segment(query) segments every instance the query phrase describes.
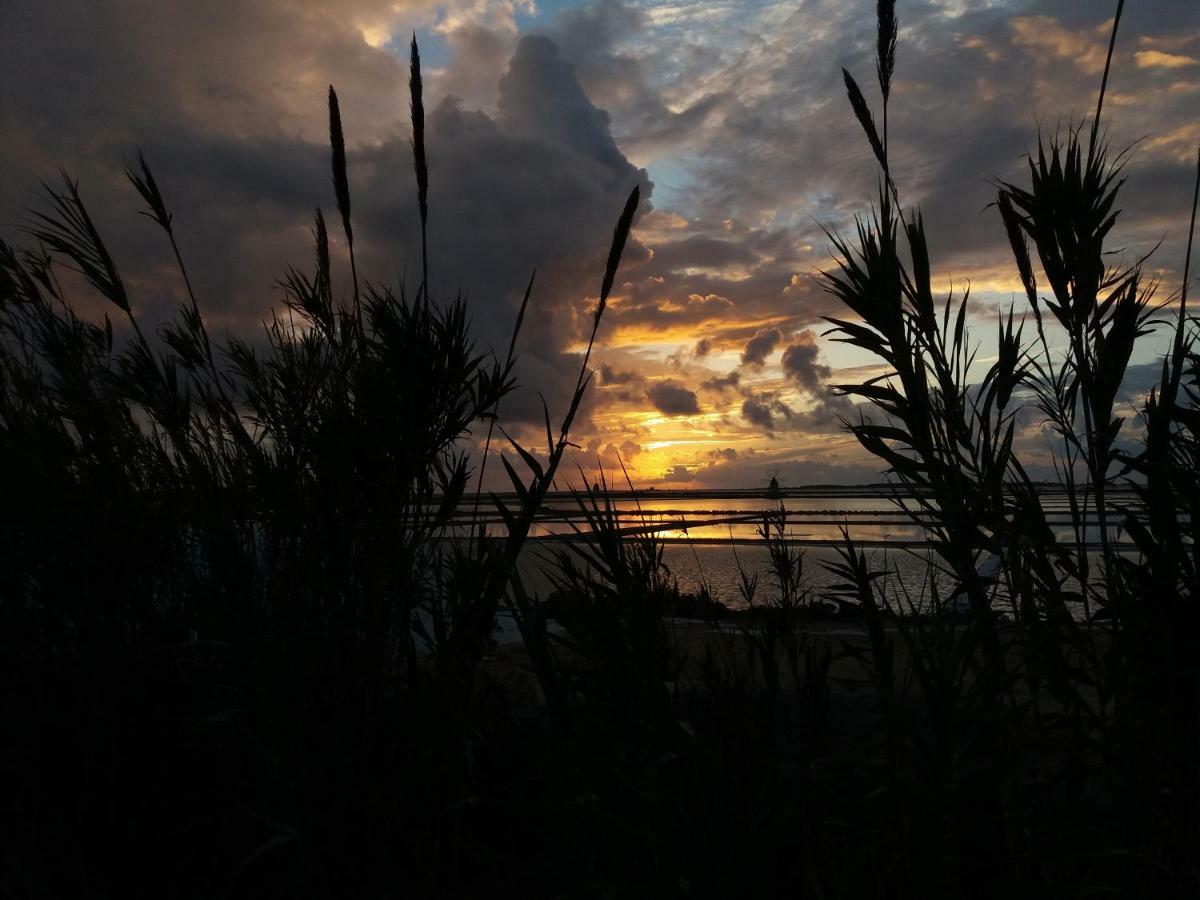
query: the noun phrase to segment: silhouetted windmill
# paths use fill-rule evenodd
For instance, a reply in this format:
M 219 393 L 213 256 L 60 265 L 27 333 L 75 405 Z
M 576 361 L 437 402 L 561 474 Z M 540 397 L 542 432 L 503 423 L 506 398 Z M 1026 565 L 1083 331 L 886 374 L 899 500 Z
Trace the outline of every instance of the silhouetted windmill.
M 767 496 L 771 498 L 777 498 L 782 496 L 776 471 L 772 472 L 767 491 Z

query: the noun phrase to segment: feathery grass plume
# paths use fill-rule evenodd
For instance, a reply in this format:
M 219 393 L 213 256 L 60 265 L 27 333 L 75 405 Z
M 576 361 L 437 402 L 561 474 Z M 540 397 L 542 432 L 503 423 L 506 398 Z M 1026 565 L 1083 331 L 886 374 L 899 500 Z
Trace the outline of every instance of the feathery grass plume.
M 884 101 L 885 108 L 890 95 L 891 81 L 895 66 L 898 31 L 898 25 L 895 13 L 895 0 L 877 0 L 877 74 Z
M 1038 301 L 1036 280 L 1033 270 L 1027 240 L 1018 217 L 1007 194 L 1001 193 L 996 204 L 1001 216 L 1025 292 L 1036 317 L 1040 320 L 1040 309 Z
M 37 275 L 29 270 L 34 267 L 29 254 L 25 254 L 26 260 L 23 264 L 16 248 L 0 239 L 0 304 L 10 301 L 15 304 L 41 306 L 44 302 L 42 292 L 42 287 L 54 295 L 53 281 L 41 272 Z
M 843 76 L 849 99 L 854 113 L 865 133 L 872 149 L 881 166 L 887 171 L 887 163 L 886 154 L 869 107 L 861 90 L 853 77 L 847 69 L 843 68 Z
M 65 191 L 59 191 L 42 182 L 43 193 L 50 204 L 52 212 L 48 214 L 34 210 L 29 232 L 49 250 L 67 258 L 94 288 L 132 319 L 131 309 L 126 290 L 115 263 L 92 220 L 80 196 L 78 185 L 62 170 L 61 175 L 65 185 Z
M 635 213 L 640 201 L 640 186 L 635 186 L 630 194 L 620 217 L 615 227 L 601 290 L 599 303 L 595 318 L 598 323 L 608 299 Z
M 315 210 L 314 238 L 317 267 L 314 288 L 316 303 L 315 309 L 320 321 L 330 336 L 336 335 L 333 306 L 331 266 L 327 230 L 322 211 L 319 207 Z
M 331 269 L 327 230 L 322 211 L 318 206 L 315 211 L 314 238 L 318 266 L 317 271 L 317 286 L 322 289 L 322 294 L 327 296 L 330 288 L 331 276 Z
M 346 152 L 338 98 L 334 88 L 330 85 L 328 95 L 332 174 L 337 205 L 341 216 L 350 256 L 353 296 L 356 317 L 360 333 L 362 329 L 362 316 L 354 250 L 354 241 L 350 215 L 351 209 Z
M 337 205 L 342 218 L 344 230 L 349 243 L 353 244 L 353 234 L 350 217 L 351 207 L 348 180 L 346 152 L 338 98 L 334 88 L 330 85 L 328 93 L 329 122 L 332 174 Z
M 142 213 L 156 222 L 166 233 L 190 303 L 190 310 L 184 311 L 184 321 L 188 334 L 186 338 L 181 332 L 175 332 L 177 346 L 197 343 L 202 348 L 212 385 L 221 401 L 219 408 L 235 440 L 247 445 L 251 440 L 218 370 L 211 340 L 202 316 L 197 296 L 173 229 L 173 219 L 143 152 L 138 150 L 138 173 L 126 166 L 126 176 L 149 206 Z M 170 373 L 164 361 L 164 374 Z
M 148 209 L 140 212 L 156 222 L 168 235 L 172 234 L 172 217 L 167 209 L 163 198 L 143 153 L 139 148 L 137 161 L 139 171 L 135 172 L 129 165 L 124 168 L 126 176 L 147 204 Z
M 411 40 L 410 59 L 410 110 L 413 134 L 412 143 L 417 184 L 419 209 L 422 229 L 422 275 L 426 296 L 428 292 L 427 224 L 428 218 L 428 172 L 425 143 L 425 125 L 423 99 L 423 91 L 418 44 L 414 32 Z
M 600 321 L 604 313 L 620 261 L 640 199 L 640 186 L 635 185 L 615 226 L 591 333 L 577 382 L 576 393 L 578 399 L 582 398 L 581 392 L 589 376 L 587 369 Z M 569 424 L 576 411 L 578 403 L 574 403 L 563 426 L 564 433 L 569 428 Z
M 216 373 L 210 341 L 201 316 L 197 298 L 173 230 L 173 217 L 167 206 L 143 152 L 139 148 L 137 161 L 138 171 L 129 166 L 125 167 L 125 175 L 149 207 L 140 213 L 155 221 L 167 235 L 191 304 L 191 318 L 198 335 L 202 340 L 211 373 L 219 390 L 220 386 Z

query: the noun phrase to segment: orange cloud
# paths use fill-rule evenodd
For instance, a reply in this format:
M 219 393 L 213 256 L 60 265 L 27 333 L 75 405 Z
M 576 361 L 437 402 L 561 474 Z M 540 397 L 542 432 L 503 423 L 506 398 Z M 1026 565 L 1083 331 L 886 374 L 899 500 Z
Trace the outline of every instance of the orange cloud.
M 1134 54 L 1137 68 L 1165 68 L 1170 69 L 1200 65 L 1200 61 L 1188 56 L 1167 53 L 1156 50 L 1138 51 Z
M 997 62 L 1003 58 L 1003 53 L 984 37 L 975 35 L 971 35 L 961 40 L 961 45 L 966 48 L 979 50 L 989 62 Z
M 1103 70 L 1106 56 L 1106 44 L 1104 39 L 1111 29 L 1111 19 L 1099 25 L 1091 32 L 1073 30 L 1063 26 L 1053 17 L 1043 16 L 1015 17 L 1011 22 L 1015 43 L 1021 46 L 1051 53 L 1058 58 L 1072 60 L 1084 73 L 1097 74 Z
M 1147 150 L 1163 150 L 1172 157 L 1181 161 L 1189 161 L 1195 156 L 1195 147 L 1200 141 L 1200 122 L 1193 122 L 1179 127 L 1150 139 L 1144 145 Z

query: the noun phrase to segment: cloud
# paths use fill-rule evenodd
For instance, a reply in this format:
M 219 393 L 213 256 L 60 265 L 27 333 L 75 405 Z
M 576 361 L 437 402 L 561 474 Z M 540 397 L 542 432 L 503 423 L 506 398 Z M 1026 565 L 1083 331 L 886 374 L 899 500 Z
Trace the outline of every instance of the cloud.
M 605 386 L 625 385 L 642 381 L 644 377 L 638 373 L 626 370 L 617 370 L 606 364 L 602 364 L 599 369 L 600 383 Z
M 656 409 L 668 416 L 677 416 L 696 415 L 701 412 L 695 392 L 688 389 L 676 381 L 669 379 L 655 382 L 647 389 L 646 396 Z
M 52 1 L 1 15 L 5 52 L 0 55 L 0 111 L 7 127 L 0 153 L 0 191 L 7 206 L 32 202 L 31 187 L 61 164 L 81 179 L 81 188 L 131 285 L 135 308 L 150 327 L 172 315 L 182 297 L 160 237 L 134 217 L 139 204 L 119 172 L 138 144 L 144 147 L 167 197 L 206 319 L 217 329 L 251 336 L 279 298 L 272 281 L 289 263 L 310 267 L 312 208 L 322 205 L 331 224 L 336 289 L 348 291 L 348 261 L 344 241 L 332 218 L 325 92 L 332 82 L 338 89 L 346 132 L 359 273 L 366 281 L 391 285 L 418 266 L 420 242 L 407 120 L 405 60 L 375 40 L 384 28 L 402 32 L 401 24 L 454 24 L 447 42 L 481 55 L 451 69 L 448 82 L 491 81 L 496 106 L 484 112 L 444 94 L 437 69 L 427 72 L 427 140 L 430 157 L 430 268 L 435 297 L 466 296 L 478 346 L 503 348 L 509 340 L 522 290 L 534 270 L 539 271 L 519 344 L 518 385 L 542 388 L 554 414 L 565 408 L 581 358 L 571 348 L 591 322 L 586 300 L 597 292 L 615 220 L 632 185 L 640 184 L 647 209 L 653 186 L 616 146 L 606 113 L 590 101 L 570 63 L 547 36 L 515 36 L 495 17 L 446 18 L 455 8 L 470 13 L 475 4 L 351 0 L 335 11 L 319 3 L 264 0 L 215 15 L 198 1 L 161 5 L 143 0 Z M 508 422 L 540 422 L 542 404 L 533 390 L 522 388 L 505 400 L 501 413 Z M 622 272 L 633 270 L 648 253 L 635 237 L 627 245 Z M 585 429 L 596 399 L 591 391 L 578 423 Z
M 668 482 L 688 482 L 694 480 L 695 476 L 687 466 L 677 464 L 663 474 L 662 480 Z
M 586 450 L 586 462 L 582 463 L 586 468 L 593 464 L 598 464 L 602 471 L 620 473 L 622 466 L 628 468 L 635 458 L 642 453 L 642 447 L 637 443 L 628 439 L 622 441 L 619 445 L 612 442 L 605 443 L 602 438 L 595 438 L 588 443 Z
M 749 389 L 743 392 L 742 419 L 772 437 L 776 432 L 789 432 L 803 434 L 841 434 L 844 430 L 841 420 L 857 420 L 859 408 L 845 396 L 823 392 L 809 409 L 796 409 L 776 391 L 757 391 Z
M 1086 32 L 1064 26 L 1054 18 L 1049 16 L 1014 17 L 1011 22 L 1015 42 L 1020 45 L 1048 52 L 1061 59 L 1069 60 L 1089 75 L 1099 74 L 1104 68 L 1106 52 L 1106 38 L 1111 27 L 1110 23 L 1102 23 Z
M 727 94 L 720 90 L 703 91 L 681 103 L 665 94 L 659 82 L 664 54 L 629 47 L 630 38 L 653 33 L 656 9 L 649 13 L 619 0 L 597 0 L 561 12 L 548 32 L 563 48 L 564 54 L 578 66 L 581 80 L 598 103 L 613 112 L 618 124 L 620 144 L 639 159 L 674 149 L 680 141 L 700 136 L 706 126 L 727 100 Z
M 562 56 L 557 45 L 548 37 L 532 35 L 522 38 L 506 72 L 500 83 L 499 111 L 512 130 L 525 136 L 538 137 L 567 146 L 597 163 L 614 171 L 630 170 L 630 165 L 612 137 L 608 113 L 592 104 L 576 78 L 574 65 Z
M 686 269 L 711 269 L 720 271 L 732 266 L 752 266 L 759 258 L 752 248 L 739 241 L 726 240 L 705 235 L 695 235 L 684 239 L 660 244 L 654 248 L 655 268 L 667 271 L 674 271 Z
M 785 455 L 789 451 L 759 452 L 753 456 L 741 455 L 737 458 L 719 460 L 688 473 L 691 481 L 709 488 L 730 488 L 765 487 L 771 478 L 775 476 L 784 487 L 829 484 L 863 484 L 882 481 L 882 472 L 871 461 L 851 456 L 840 447 L 838 452 L 796 457 Z
M 773 432 L 775 425 L 772 405 L 768 400 L 754 396 L 745 398 L 741 410 L 742 417 L 752 424 L 768 432 Z
M 700 388 L 722 394 L 737 387 L 740 382 L 740 372 L 737 370 L 733 370 L 722 376 L 714 376 L 700 383 Z
M 758 331 L 746 343 L 741 355 L 741 364 L 754 368 L 761 368 L 766 359 L 783 339 L 783 333 L 777 328 L 758 329 Z
M 765 444 L 773 453 L 809 434 L 831 435 L 848 401 L 823 395 L 820 385 L 856 361 L 837 347 L 789 337 L 845 310 L 810 277 L 830 261 L 823 226 L 844 230 L 875 196 L 877 170 L 846 102 L 839 69 L 848 65 L 875 103 L 873 17 L 840 0 L 791 4 L 573 2 L 569 4 L 415 0 L 265 0 L 231 5 L 218 17 L 200 0 L 47 0 L 0 6 L 0 121 L 0 197 L 7 212 L 28 204 L 31 187 L 62 163 L 76 175 L 130 282 L 136 308 L 150 327 L 168 317 L 182 296 L 168 272 L 170 251 L 141 219 L 119 172 L 137 144 L 145 147 L 171 205 L 206 317 L 216 330 L 251 335 L 278 297 L 272 281 L 287 263 L 307 264 L 313 206 L 332 207 L 324 101 L 327 84 L 337 85 L 347 127 L 359 271 L 376 284 L 414 278 L 419 244 L 406 106 L 405 36 L 415 26 L 425 54 L 431 185 L 431 271 L 438 296 L 465 292 L 480 348 L 506 347 L 524 284 L 538 270 L 519 349 L 518 388 L 501 410 L 519 433 L 541 423 L 540 387 L 557 415 L 573 387 L 614 220 L 634 182 L 645 197 L 599 337 L 596 355 L 606 361 L 577 421 L 577 437 L 603 451 L 638 432 L 654 379 L 677 378 L 677 402 L 699 393 L 723 421 L 689 421 L 685 412 L 654 428 L 717 429 L 749 444 L 786 432 L 792 440 Z M 1020 180 L 1038 127 L 1090 112 L 1107 43 L 1109 8 L 1054 0 L 934 1 L 902 8 L 897 84 L 889 109 L 889 147 L 902 199 L 925 216 L 936 285 L 972 278 L 980 310 L 1008 291 L 1012 260 L 996 213 L 991 176 Z M 1116 147 L 1148 134 L 1130 158 L 1115 240 L 1130 260 L 1166 235 L 1155 262 L 1164 284 L 1178 284 L 1194 164 L 1200 39 L 1188 3 L 1145 0 L 1126 9 L 1104 121 Z M 346 292 L 349 262 L 339 228 L 333 227 L 335 279 Z M 724 372 L 735 349 L 745 356 L 742 374 Z M 679 450 L 691 473 L 703 472 L 703 459 Z M 664 450 L 638 459 L 662 471 Z
M 815 396 L 821 392 L 823 383 L 831 374 L 830 367 L 819 362 L 819 349 L 814 331 L 804 330 L 796 335 L 793 343 L 784 350 L 781 359 L 781 364 L 785 374 L 795 382 L 802 389 Z
M 1154 50 L 1148 51 L 1139 51 L 1134 54 L 1138 68 L 1163 68 L 1172 69 L 1199 65 L 1200 61 L 1187 56 L 1166 53 Z

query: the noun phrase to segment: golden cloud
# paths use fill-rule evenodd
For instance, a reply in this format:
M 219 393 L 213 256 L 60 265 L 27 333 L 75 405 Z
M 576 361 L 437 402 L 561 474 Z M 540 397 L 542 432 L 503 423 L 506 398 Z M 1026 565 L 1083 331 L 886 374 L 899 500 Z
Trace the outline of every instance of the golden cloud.
M 1200 65 L 1200 61 L 1188 56 L 1167 53 L 1156 50 L 1134 52 L 1137 68 L 1164 68 L 1171 69 L 1197 65 Z
M 1104 39 L 1111 29 L 1111 19 L 1094 28 L 1093 32 L 1072 30 L 1063 26 L 1053 17 L 1045 16 L 1015 17 L 1011 22 L 1015 43 L 1021 46 L 1051 53 L 1057 58 L 1072 60 L 1084 73 L 1097 74 L 1103 70 L 1106 57 L 1106 44 Z

